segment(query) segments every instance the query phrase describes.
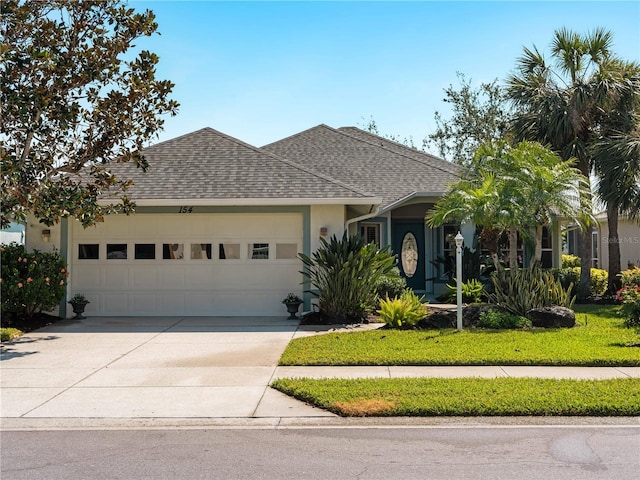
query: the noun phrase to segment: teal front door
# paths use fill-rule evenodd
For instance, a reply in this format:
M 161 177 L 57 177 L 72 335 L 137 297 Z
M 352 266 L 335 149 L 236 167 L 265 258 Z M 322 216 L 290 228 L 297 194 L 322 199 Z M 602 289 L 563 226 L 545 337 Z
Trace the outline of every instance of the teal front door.
M 392 248 L 398 259 L 398 264 L 402 276 L 406 279 L 407 285 L 414 290 L 424 291 L 426 286 L 425 263 L 425 227 L 423 222 L 405 222 L 393 224 L 393 237 Z

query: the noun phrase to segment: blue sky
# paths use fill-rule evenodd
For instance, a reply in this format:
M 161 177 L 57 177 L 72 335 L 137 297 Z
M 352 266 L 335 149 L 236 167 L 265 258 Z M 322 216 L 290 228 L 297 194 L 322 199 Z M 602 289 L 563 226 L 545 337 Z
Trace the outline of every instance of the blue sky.
M 434 111 L 448 112 L 442 92 L 449 84 L 457 85 L 456 71 L 462 72 L 476 84 L 508 77 L 525 45 L 546 51 L 555 29 L 566 27 L 583 34 L 599 26 L 614 32 L 615 52 L 627 60 L 640 61 L 640 1 L 544 1 L 522 2 L 511 1 L 317 2 L 276 2 L 160 1 L 130 0 L 130 5 L 139 11 L 148 8 L 156 12 L 160 35 L 138 41 L 136 46 L 156 52 L 160 57 L 158 76 L 176 83 L 173 96 L 181 104 L 180 113 L 174 118 L 167 117 L 161 141 L 208 126 L 259 146 L 323 123 L 336 127 L 365 125 L 372 116 L 383 133 L 413 138 L 417 146 L 435 128 Z

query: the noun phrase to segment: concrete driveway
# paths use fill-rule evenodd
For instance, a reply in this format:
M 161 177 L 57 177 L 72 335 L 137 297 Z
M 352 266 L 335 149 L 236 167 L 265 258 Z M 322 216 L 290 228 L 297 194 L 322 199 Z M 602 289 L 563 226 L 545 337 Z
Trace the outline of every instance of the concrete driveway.
M 15 342 L 2 345 L 0 364 L 1 395 L 0 412 L 4 425 L 15 424 L 17 419 L 60 419 L 239 418 L 253 418 L 334 416 L 328 412 L 308 406 L 269 388 L 280 355 L 296 332 L 298 322 L 278 318 L 198 317 L 179 318 L 156 317 L 152 318 L 91 318 L 81 321 L 67 320 L 26 335 Z

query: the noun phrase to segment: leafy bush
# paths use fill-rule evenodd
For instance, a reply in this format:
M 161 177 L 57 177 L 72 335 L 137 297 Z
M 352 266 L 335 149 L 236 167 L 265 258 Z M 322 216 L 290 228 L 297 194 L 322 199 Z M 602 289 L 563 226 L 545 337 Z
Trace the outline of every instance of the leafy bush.
M 571 308 L 576 298 L 571 295 L 571 288 L 565 290 L 559 281 L 554 276 L 553 272 L 536 266 L 529 269 L 503 270 L 496 271 L 491 277 L 493 292 L 487 295 L 491 303 L 501 306 L 515 315 L 525 316 L 531 309 L 557 305 Z
M 348 236 L 346 231 L 340 241 L 333 235 L 328 243 L 324 238 L 320 238 L 321 246 L 311 257 L 303 254 L 298 254 L 305 267 L 302 273 L 305 278 L 304 283 L 316 288 L 308 290 L 317 297 L 321 314 L 332 320 L 351 322 L 361 321 L 375 308 L 377 301 L 376 287 L 382 275 L 391 275 L 396 260 L 387 246 L 380 251 L 374 243 L 366 244 L 360 236 Z
M 0 328 L 0 341 L 5 342 L 5 341 L 9 341 L 22 335 L 24 333 L 23 332 L 15 328 Z
M 480 313 L 480 317 L 477 326 L 481 328 L 494 329 L 518 329 L 531 326 L 531 322 L 527 318 L 498 310 L 486 310 Z
M 57 252 L 49 253 L 41 252 L 37 250 L 27 253 L 24 246 L 14 243 L 0 247 L 1 257 L 1 310 L 3 318 L 20 317 L 32 317 L 36 312 L 53 310 L 60 302 L 64 298 L 68 274 L 66 264 Z
M 484 292 L 484 286 L 478 279 L 472 279 L 461 283 L 462 299 L 463 303 L 479 303 L 482 299 Z M 445 302 L 452 303 L 456 303 L 457 299 L 457 286 L 455 285 L 446 284 L 447 291 L 443 296 Z
M 608 273 L 606 270 L 591 268 L 590 272 L 591 278 L 591 287 L 590 294 L 593 296 L 600 296 L 605 294 L 608 286 Z M 564 267 L 561 269 L 554 270 L 554 275 L 560 282 L 567 291 L 572 283 L 574 287 L 579 284 L 581 269 L 578 265 L 578 267 Z
M 562 264 L 562 269 L 568 268 L 579 267 L 581 266 L 581 258 L 577 256 L 573 255 L 562 254 L 561 258 Z
M 634 268 L 619 273 L 624 286 L 617 292 L 618 300 L 622 302 L 621 312 L 625 319 L 625 325 L 628 327 L 640 327 L 640 268 Z
M 393 267 L 389 274 L 382 274 L 376 285 L 376 292 L 379 299 L 394 298 L 399 297 L 406 288 L 406 279 L 400 275 L 400 271 L 398 267 Z
M 423 303 L 424 297 L 419 297 L 410 289 L 405 289 L 398 298 L 392 299 L 388 298 L 380 300 L 380 309 L 378 312 L 382 321 L 391 327 L 396 328 L 406 328 L 414 326 L 427 315 L 427 306 Z
M 640 286 L 640 267 L 636 267 L 624 271 L 620 273 L 621 281 L 623 285 L 631 285 Z

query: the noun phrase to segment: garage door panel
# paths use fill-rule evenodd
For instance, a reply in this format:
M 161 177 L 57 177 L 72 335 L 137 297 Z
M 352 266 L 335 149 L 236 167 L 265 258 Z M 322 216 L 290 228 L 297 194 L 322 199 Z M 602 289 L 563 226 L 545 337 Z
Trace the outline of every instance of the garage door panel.
M 302 265 L 296 260 L 276 258 L 277 244 L 296 244 L 300 250 L 302 245 L 302 214 L 142 214 L 108 217 L 99 228 L 85 230 L 74 225 L 72 235 L 74 256 L 71 266 L 71 293 L 83 293 L 93 299 L 90 310 L 93 315 L 287 315 L 280 300 L 289 292 L 302 293 L 300 269 Z M 100 259 L 78 260 L 78 245 L 82 243 L 99 243 Z M 108 243 L 127 243 L 128 258 L 120 260 L 105 259 Z M 184 244 L 185 259 L 167 260 L 162 257 L 164 243 Z M 222 243 L 238 244 L 240 248 L 240 259 L 218 259 L 218 245 Z M 156 259 L 135 259 L 135 247 L 137 243 L 152 243 L 156 245 Z M 267 243 L 269 247 L 269 259 L 249 259 L 252 243 Z M 191 258 L 191 244 L 210 244 L 211 258 Z
M 135 268 L 129 266 L 130 275 L 132 279 L 131 288 L 143 290 L 155 290 L 157 286 L 158 271 L 156 265 L 150 266 L 142 266 Z
M 110 289 L 119 290 L 130 288 L 129 275 L 129 268 L 125 264 L 120 266 L 110 266 L 104 267 L 104 288 L 110 290 Z
M 74 267 L 70 274 L 77 284 L 82 286 L 87 290 L 102 288 L 102 281 L 103 271 L 95 266 L 79 265 Z

